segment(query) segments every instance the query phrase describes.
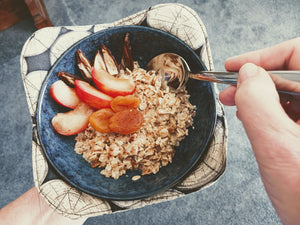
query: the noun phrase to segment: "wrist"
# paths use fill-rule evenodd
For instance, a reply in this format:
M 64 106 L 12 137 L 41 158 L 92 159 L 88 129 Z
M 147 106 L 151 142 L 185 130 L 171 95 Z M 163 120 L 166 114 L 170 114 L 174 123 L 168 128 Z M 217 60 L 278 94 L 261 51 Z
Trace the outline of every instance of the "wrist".
M 60 214 L 50 207 L 46 201 L 42 197 L 39 193 L 35 187 L 29 190 L 17 199 L 6 206 L 0 210 L 0 221 L 6 224 L 21 224 L 26 225 L 39 224 L 43 225 L 49 224 L 53 224 L 76 225 L 83 224 L 86 218 L 82 218 L 75 220 L 70 219 Z
M 294 123 L 298 127 L 290 126 L 297 129 L 291 129 L 287 130 L 281 129 L 281 132 L 269 134 L 269 139 L 264 139 L 264 136 L 253 145 L 253 150 L 257 160 L 262 180 L 272 203 L 279 216 L 284 224 L 297 224 L 300 220 L 300 188 L 300 148 L 299 150 L 300 142 L 300 131 L 299 126 Z

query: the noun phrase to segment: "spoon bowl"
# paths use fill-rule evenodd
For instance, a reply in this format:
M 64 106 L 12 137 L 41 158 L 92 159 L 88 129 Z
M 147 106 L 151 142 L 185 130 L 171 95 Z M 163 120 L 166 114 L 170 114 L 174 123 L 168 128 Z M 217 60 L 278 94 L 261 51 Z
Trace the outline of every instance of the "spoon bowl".
M 231 80 L 226 80 L 218 79 L 218 77 L 212 75 L 210 71 L 201 71 L 200 74 L 192 74 L 188 64 L 184 58 L 174 53 L 163 53 L 151 59 L 148 64 L 147 67 L 148 70 L 154 70 L 160 73 L 165 79 L 167 85 L 175 89 L 179 89 L 185 86 L 190 77 L 191 78 L 206 81 L 231 84 L 236 84 L 237 73 L 233 72 L 231 74 Z M 219 73 L 219 75 L 224 74 L 224 72 L 213 72 L 214 74 Z M 229 74 L 227 71 L 226 74 Z
M 190 70 L 186 61 L 180 56 L 174 53 L 163 53 L 151 59 L 147 66 L 148 71 L 149 70 L 154 70 L 160 73 L 165 79 L 167 85 L 175 89 L 179 89 L 183 87 L 185 85 L 189 78 L 189 74 Z

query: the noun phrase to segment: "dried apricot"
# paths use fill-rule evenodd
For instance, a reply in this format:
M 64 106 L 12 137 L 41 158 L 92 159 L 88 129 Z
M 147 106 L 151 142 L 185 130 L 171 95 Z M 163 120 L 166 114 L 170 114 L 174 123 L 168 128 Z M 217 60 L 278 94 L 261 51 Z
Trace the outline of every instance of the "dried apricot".
M 112 132 L 110 128 L 109 127 L 109 120 L 114 114 L 114 112 L 109 108 L 103 108 L 91 114 L 89 118 L 89 121 L 92 127 L 96 130 L 103 133 L 108 133 Z
M 116 113 L 111 117 L 109 119 L 109 127 L 111 131 L 122 134 L 130 134 L 135 132 L 140 129 L 144 121 L 144 118 L 142 113 L 136 109 L 127 109 Z
M 114 98 L 111 102 L 111 107 L 114 112 L 118 112 L 122 111 L 126 109 L 137 109 L 139 106 L 140 102 L 139 98 L 136 97 L 132 95 L 128 95 L 126 96 L 118 96 Z

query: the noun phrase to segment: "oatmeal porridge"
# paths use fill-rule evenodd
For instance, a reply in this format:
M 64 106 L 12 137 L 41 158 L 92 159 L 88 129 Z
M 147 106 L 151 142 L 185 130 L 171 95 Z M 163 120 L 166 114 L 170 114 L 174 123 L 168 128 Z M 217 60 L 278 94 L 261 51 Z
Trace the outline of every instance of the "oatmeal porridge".
M 173 91 L 166 87 L 162 88 L 162 77 L 153 71 L 146 71 L 135 64 L 133 71 L 126 70 L 117 75 L 121 78 L 130 78 L 135 81 L 136 87 L 135 91 L 133 95 L 141 100 L 138 110 L 142 112 L 144 117 L 144 121 L 142 127 L 134 133 L 126 135 L 115 133 L 102 133 L 95 130 L 90 124 L 86 130 L 79 133 L 76 138 L 75 150 L 78 154 L 82 154 L 85 160 L 90 163 L 92 167 L 97 167 L 102 168 L 101 173 L 102 175 L 116 179 L 123 175 L 129 170 L 141 170 L 143 175 L 154 174 L 158 172 L 161 167 L 171 163 L 175 153 L 174 147 L 178 146 L 181 140 L 188 135 L 188 129 L 193 123 L 193 117 L 195 113 L 195 107 L 189 101 L 189 96 L 186 90 Z

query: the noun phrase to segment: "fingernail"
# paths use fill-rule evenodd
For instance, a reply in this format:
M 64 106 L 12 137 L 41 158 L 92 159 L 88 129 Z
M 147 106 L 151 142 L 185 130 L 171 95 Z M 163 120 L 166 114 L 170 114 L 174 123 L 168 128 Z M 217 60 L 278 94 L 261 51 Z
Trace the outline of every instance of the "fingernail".
M 258 66 L 254 65 L 256 64 L 251 63 L 247 63 L 243 65 L 239 71 L 238 85 L 248 79 L 252 77 L 258 76 L 257 75 L 259 71 Z

